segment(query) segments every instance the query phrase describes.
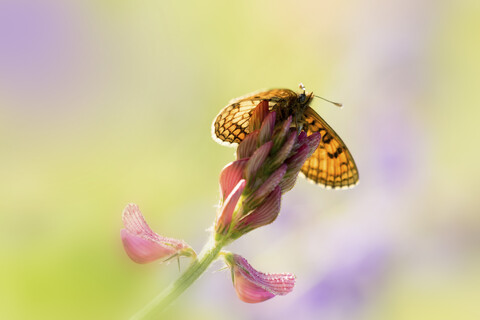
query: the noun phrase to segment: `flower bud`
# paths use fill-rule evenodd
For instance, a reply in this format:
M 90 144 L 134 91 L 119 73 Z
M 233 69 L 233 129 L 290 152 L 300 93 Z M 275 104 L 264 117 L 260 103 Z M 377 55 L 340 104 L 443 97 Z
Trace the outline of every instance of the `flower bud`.
M 257 148 L 259 130 L 255 130 L 247 135 L 244 139 L 239 145 L 237 149 L 237 159 L 241 159 L 251 157 L 254 152 Z
M 245 172 L 245 176 L 248 182 L 249 182 L 253 181 L 258 171 L 265 161 L 270 152 L 271 148 L 272 148 L 273 142 L 270 141 L 259 147 L 253 154 L 250 158 L 246 166 Z
M 247 211 L 255 208 L 265 200 L 266 196 L 268 196 L 273 189 L 280 183 L 287 170 L 287 164 L 282 164 L 275 172 L 270 175 L 264 183 L 245 200 L 245 206 Z
M 272 223 L 277 217 L 280 211 L 281 201 L 281 187 L 277 186 L 267 197 L 264 202 L 255 209 L 246 215 L 242 217 L 236 225 L 234 229 L 238 230 L 238 234 L 239 235 L 235 234 L 231 237 L 235 238 L 252 230 L 265 225 Z
M 269 105 L 268 101 L 264 100 L 263 100 L 256 106 L 252 112 L 252 114 L 249 121 L 249 132 L 252 132 L 261 128 L 262 123 L 267 115 L 269 111 Z
M 313 154 L 318 147 L 322 137 L 321 138 L 321 134 L 319 132 L 315 132 L 306 138 L 306 143 L 309 148 L 308 158 L 309 157 Z
M 285 161 L 290 155 L 293 147 L 297 140 L 297 135 L 295 131 L 292 131 L 286 140 L 281 147 L 276 153 L 276 156 L 273 158 L 271 164 L 270 162 L 270 167 L 275 168 L 277 167 Z
M 281 146 L 282 146 L 290 131 L 290 127 L 292 122 L 292 116 L 289 116 L 286 121 L 283 122 L 281 126 L 277 127 L 274 131 L 273 141 L 274 143 L 272 150 L 272 152 L 276 153 Z M 295 132 L 297 131 L 293 128 L 292 128 Z
M 273 111 L 268 113 L 268 114 L 265 118 L 261 126 L 258 139 L 258 145 L 262 145 L 271 140 L 275 125 L 276 113 Z
M 236 207 L 239 199 L 245 187 L 246 183 L 244 179 L 241 179 L 238 183 L 228 196 L 224 202 L 217 216 L 215 227 L 216 234 L 224 234 L 228 233 L 232 219 L 235 207 Z
M 223 202 L 242 178 L 244 174 L 244 170 L 249 159 L 241 159 L 230 163 L 221 170 L 220 177 L 220 186 L 221 198 Z
M 292 174 L 297 173 L 299 172 L 304 163 L 307 159 L 309 155 L 310 150 L 307 144 L 302 144 L 292 156 L 288 158 L 285 162 L 288 166 L 289 175 L 291 172 Z

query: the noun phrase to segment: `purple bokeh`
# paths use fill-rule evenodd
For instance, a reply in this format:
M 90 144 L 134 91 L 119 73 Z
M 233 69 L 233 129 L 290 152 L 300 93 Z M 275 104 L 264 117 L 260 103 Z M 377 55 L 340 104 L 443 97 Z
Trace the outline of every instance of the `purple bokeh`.
M 72 100 L 89 94 L 98 76 L 97 72 L 94 68 L 94 62 L 98 58 L 95 45 L 97 35 L 92 32 L 96 23 L 94 18 L 86 8 L 73 3 L 55 0 L 43 1 L 21 0 L 0 1 L 0 96 L 15 105 L 30 109 L 45 106 L 58 106 L 69 107 Z

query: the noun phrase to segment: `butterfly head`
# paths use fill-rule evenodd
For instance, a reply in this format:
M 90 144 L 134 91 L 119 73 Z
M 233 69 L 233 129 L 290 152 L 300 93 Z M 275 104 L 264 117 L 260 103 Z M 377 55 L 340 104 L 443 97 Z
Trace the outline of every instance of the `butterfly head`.
M 301 83 L 300 82 L 299 87 L 303 92 L 299 95 L 298 100 L 300 104 L 304 105 L 308 105 L 313 97 L 316 97 L 333 104 L 334 105 L 341 108 L 342 106 L 342 104 L 337 102 L 332 101 L 324 98 L 320 96 L 313 95 L 313 93 L 306 94 L 305 86 Z
M 313 93 L 307 93 L 304 85 L 302 84 L 304 83 L 300 83 L 299 86 L 299 87 L 302 91 L 298 96 L 298 102 L 302 105 L 308 105 L 313 96 Z

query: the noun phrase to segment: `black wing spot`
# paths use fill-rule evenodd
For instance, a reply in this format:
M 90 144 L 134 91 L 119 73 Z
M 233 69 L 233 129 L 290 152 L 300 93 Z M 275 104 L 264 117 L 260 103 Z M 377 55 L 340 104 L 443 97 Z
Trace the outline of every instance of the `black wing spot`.
M 344 150 L 340 147 L 338 147 L 336 151 L 334 152 L 336 153 L 332 153 L 328 152 L 327 154 L 330 159 L 337 158 L 338 158 L 338 157 L 343 151 Z
M 328 133 L 324 135 L 322 139 L 322 142 L 327 144 L 331 142 L 330 141 L 334 138 L 329 134 Z

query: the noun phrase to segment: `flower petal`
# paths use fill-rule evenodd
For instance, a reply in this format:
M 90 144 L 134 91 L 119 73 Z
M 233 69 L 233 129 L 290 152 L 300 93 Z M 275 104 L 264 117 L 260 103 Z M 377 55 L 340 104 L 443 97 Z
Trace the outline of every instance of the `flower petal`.
M 238 255 L 229 253 L 225 256 L 225 260 L 232 270 L 233 281 L 236 292 L 239 298 L 243 301 L 249 303 L 256 303 L 265 301 L 277 295 L 285 295 L 292 291 L 295 284 L 295 275 L 287 273 L 277 274 L 266 274 L 256 270 L 242 257 Z
M 265 301 L 274 297 L 276 295 L 266 290 L 252 282 L 246 277 L 237 269 L 234 272 L 234 285 L 237 295 L 239 299 L 247 303 L 257 303 Z
M 262 145 L 267 142 L 271 140 L 274 129 L 275 124 L 276 114 L 273 110 L 272 112 L 269 112 L 262 123 L 260 131 L 258 140 L 260 145 Z
M 321 140 L 321 135 L 319 132 L 315 132 L 306 138 L 306 143 L 309 148 L 309 156 L 307 157 L 310 157 L 317 148 L 318 147 Z
M 255 130 L 247 135 L 244 139 L 239 145 L 237 149 L 237 159 L 241 159 L 251 157 L 254 152 L 257 148 L 259 130 Z
M 279 184 L 282 189 L 282 194 L 292 189 L 296 182 L 299 173 L 303 165 L 310 155 L 309 152 L 311 150 L 307 144 L 303 144 L 291 157 L 286 160 L 288 167 L 287 173 L 284 176 L 282 180 Z
M 310 150 L 311 150 L 308 145 L 304 144 L 298 148 L 294 154 L 286 160 L 286 162 L 288 166 L 288 175 L 292 172 L 299 174 L 298 173 L 305 162 L 308 158 L 310 154 Z
M 263 100 L 253 109 L 252 114 L 249 121 L 249 131 L 252 132 L 261 128 L 262 123 L 267 115 L 269 111 L 269 105 L 268 101 L 264 100 Z
M 157 243 L 135 235 L 130 233 L 125 229 L 121 229 L 121 236 L 124 247 L 127 254 L 133 261 L 137 263 L 142 264 L 148 263 L 162 258 L 167 259 L 172 256 L 177 252 L 174 248 Z
M 282 193 L 282 194 L 290 190 L 294 187 L 298 177 L 298 173 L 300 172 L 295 173 L 297 174 L 293 174 L 285 175 L 279 185 L 281 187 Z
M 271 223 L 276 219 L 280 211 L 281 201 L 281 189 L 278 185 L 268 196 L 263 203 L 246 216 L 242 217 L 236 227 L 239 231 L 241 235 L 254 229 Z
M 250 182 L 252 180 L 254 180 L 255 176 L 257 173 L 259 169 L 265 161 L 271 150 L 273 143 L 272 141 L 271 141 L 264 144 L 257 149 L 249 159 L 249 160 L 245 169 L 245 174 L 246 180 Z
M 235 208 L 242 193 L 246 185 L 246 181 L 243 179 L 238 182 L 238 183 L 232 191 L 228 196 L 225 201 L 217 216 L 215 225 L 215 229 L 217 234 L 226 234 L 228 231 L 232 220 L 232 216 Z
M 285 142 L 278 151 L 270 164 L 271 169 L 272 168 L 276 168 L 277 167 L 285 161 L 290 155 L 297 138 L 297 135 L 295 131 L 292 131 Z
M 232 191 L 241 179 L 242 179 L 244 170 L 249 159 L 243 159 L 237 160 L 228 164 L 228 165 L 223 168 L 220 174 L 220 189 L 222 200 L 224 200 Z
M 246 208 L 245 210 L 248 211 L 255 208 L 265 200 L 265 199 L 271 192 L 281 181 L 287 171 L 287 164 L 282 164 L 279 168 L 268 177 L 262 185 L 245 200 Z
M 274 132 L 273 141 L 274 141 L 274 145 L 272 149 L 272 151 L 276 153 L 281 146 L 282 146 L 284 142 L 287 137 L 290 130 L 291 129 L 295 132 L 296 132 L 296 128 L 290 128 L 292 121 L 292 116 L 289 116 L 286 121 L 283 122 L 282 126 L 277 128 Z
M 150 262 L 161 259 L 163 262 L 176 255 L 181 255 L 190 256 L 195 255 L 194 251 L 184 242 L 179 240 L 160 236 L 151 230 L 144 218 L 137 205 L 133 204 L 128 204 L 124 210 L 122 217 L 125 228 L 121 230 L 121 237 L 127 255 L 134 261 L 141 264 Z
M 301 131 L 298 136 L 297 139 L 297 141 L 295 145 L 294 151 L 301 147 L 305 143 L 307 136 L 307 135 L 305 131 Z

